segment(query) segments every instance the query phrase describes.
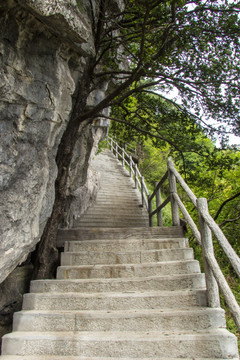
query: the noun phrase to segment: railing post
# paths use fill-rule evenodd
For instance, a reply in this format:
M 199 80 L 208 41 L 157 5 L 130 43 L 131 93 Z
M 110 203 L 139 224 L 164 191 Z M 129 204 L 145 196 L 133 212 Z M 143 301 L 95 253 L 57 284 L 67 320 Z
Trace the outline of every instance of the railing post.
M 220 303 L 219 292 L 218 286 L 212 271 L 209 266 L 206 259 L 206 254 L 213 255 L 214 257 L 214 252 L 212 240 L 212 234 L 210 229 L 206 223 L 200 213 L 208 213 L 208 208 L 207 199 L 203 198 L 199 198 L 197 201 L 197 206 L 199 219 L 201 238 L 203 257 L 205 274 L 207 290 L 208 306 L 213 308 L 216 307 L 220 307 Z
M 116 141 L 115 152 L 115 156 L 117 160 L 118 158 L 118 145 Z
M 139 188 L 138 187 L 137 172 L 137 164 L 135 163 L 134 173 L 135 179 L 135 189 Z
M 113 139 L 111 137 L 110 144 L 110 149 L 113 154 Z
M 157 212 L 157 226 L 163 226 L 162 211 L 163 210 L 161 210 Z M 159 188 L 156 193 L 156 207 L 159 207 L 161 204 L 161 191 Z M 158 184 L 158 182 L 155 182 L 155 188 Z
M 129 167 L 130 165 L 129 173 L 130 171 L 130 178 L 132 178 L 132 165 L 133 161 L 132 160 L 132 156 L 130 156 Z
M 141 176 L 141 194 L 142 208 L 144 205 L 144 178 L 145 177 Z
M 122 165 L 124 168 L 125 160 L 125 153 L 123 147 L 122 149 Z
M 168 162 L 168 173 L 170 190 L 171 204 L 172 218 L 173 226 L 178 226 L 180 225 L 180 221 L 178 205 L 173 195 L 175 193 L 177 193 L 176 179 L 174 174 L 171 172 L 169 164 L 173 165 L 173 163 L 171 159 L 169 159 Z
M 148 204 L 149 220 L 149 227 L 153 227 L 153 217 L 150 215 L 152 211 L 152 199 L 150 199 L 150 194 L 148 197 Z

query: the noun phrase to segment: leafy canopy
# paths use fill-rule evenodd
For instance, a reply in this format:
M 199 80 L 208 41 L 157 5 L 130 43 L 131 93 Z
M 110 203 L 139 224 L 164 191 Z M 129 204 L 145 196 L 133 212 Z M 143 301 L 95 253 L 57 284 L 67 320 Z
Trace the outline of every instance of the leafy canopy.
M 195 122 L 199 121 L 211 134 L 212 128 L 205 125 L 201 120 L 214 119 L 223 124 L 219 131 L 224 132 L 227 124 L 236 135 L 240 134 L 239 126 L 240 120 L 239 78 L 240 74 L 240 48 L 239 38 L 240 32 L 239 5 L 237 1 L 221 1 L 209 0 L 183 1 L 127 0 L 125 10 L 117 15 L 113 19 L 106 13 L 104 33 L 98 52 L 98 62 L 101 61 L 105 66 L 95 71 L 95 78 L 101 78 L 112 79 L 117 90 L 111 93 L 103 105 L 117 106 L 121 105 L 124 99 L 149 87 L 158 94 L 166 94 L 166 101 L 172 102 L 170 91 L 176 89 L 182 99 L 182 109 L 185 114 L 194 113 Z

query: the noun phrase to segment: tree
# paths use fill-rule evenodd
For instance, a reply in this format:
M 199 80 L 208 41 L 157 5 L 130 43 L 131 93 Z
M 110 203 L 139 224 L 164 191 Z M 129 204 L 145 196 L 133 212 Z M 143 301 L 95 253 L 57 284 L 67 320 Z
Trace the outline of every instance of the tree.
M 97 118 L 103 116 L 102 111 L 107 107 L 120 107 L 124 109 L 123 102 L 130 97 L 148 90 L 157 93 L 159 97 L 164 98 L 159 94 L 174 88 L 178 89 L 184 103 L 179 110 L 179 119 L 194 110 L 194 121 L 202 124 L 201 117 L 203 111 L 206 118 L 210 117 L 226 123 L 233 127 L 235 133 L 239 134 L 239 100 L 238 96 L 239 86 L 239 35 L 240 31 L 239 16 L 239 5 L 234 2 L 204 1 L 197 0 L 189 3 L 184 1 L 126 0 L 124 10 L 118 13 L 112 11 L 108 0 L 98 0 L 99 13 L 92 16 L 93 32 L 95 47 L 95 54 L 89 57 L 86 62 L 78 91 L 69 122 L 60 144 L 56 158 L 58 173 L 55 186 L 55 201 L 52 214 L 47 224 L 40 242 L 35 263 L 35 277 L 42 278 L 51 276 L 57 259 L 56 242 L 57 229 L 63 215 L 63 211 L 66 199 L 66 190 L 70 164 L 76 142 L 78 138 L 79 130 Z M 111 81 L 113 85 L 104 99 L 91 109 L 87 105 L 87 98 L 100 82 Z M 170 105 L 174 102 L 170 99 L 165 98 L 165 102 Z M 172 118 L 166 116 L 166 121 L 172 122 Z M 134 125 L 129 118 L 129 124 Z

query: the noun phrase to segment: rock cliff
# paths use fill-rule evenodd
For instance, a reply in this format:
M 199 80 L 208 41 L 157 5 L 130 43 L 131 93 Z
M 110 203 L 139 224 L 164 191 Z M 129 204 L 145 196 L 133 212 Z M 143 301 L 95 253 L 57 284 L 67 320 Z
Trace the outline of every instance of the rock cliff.
M 5 279 L 0 290 L 9 288 L 6 277 L 20 264 L 24 263 L 37 244 L 52 210 L 54 199 L 54 185 L 57 174 L 57 169 L 55 159 L 59 143 L 68 123 L 75 99 L 75 94 L 81 83 L 84 65 L 89 57 L 95 52 L 92 31 L 92 22 L 97 18 L 99 9 L 98 1 L 52 0 L 8 0 L 0 3 L 0 56 L 1 62 L 0 85 L 0 187 L 1 191 L 0 208 L 1 213 L 0 226 L 0 284 Z M 64 226 L 70 226 L 73 218 L 83 212 L 94 198 L 97 186 L 97 174 L 93 173 L 90 166 L 91 158 L 96 150 L 98 142 L 106 134 L 108 123 L 100 121 L 94 124 L 84 123 L 79 130 L 79 136 L 72 161 L 68 189 L 69 201 L 67 205 Z M 101 83 L 90 95 L 87 106 L 92 106 L 103 98 L 109 84 Z M 0 328 L 1 326 L 1 311 L 11 308 L 13 299 L 3 296 L 0 301 Z M 114 8 L 121 9 L 122 1 L 111 0 L 110 5 Z M 21 284 L 19 294 L 26 290 L 26 286 Z M 24 269 L 23 281 L 29 277 Z M 11 283 L 14 272 L 9 278 Z M 28 265 L 27 272 L 31 271 Z

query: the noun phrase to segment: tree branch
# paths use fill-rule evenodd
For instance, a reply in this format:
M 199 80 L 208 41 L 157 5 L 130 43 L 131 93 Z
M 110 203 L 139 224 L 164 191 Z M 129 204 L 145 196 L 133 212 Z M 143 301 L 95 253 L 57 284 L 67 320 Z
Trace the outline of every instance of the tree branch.
M 176 149 L 180 153 L 183 158 L 183 162 L 184 160 L 184 156 L 181 150 L 170 140 L 160 135 L 158 131 L 153 127 L 154 130 L 158 132 L 159 135 L 155 134 L 154 134 L 151 132 L 143 129 L 131 123 L 121 119 L 118 119 L 114 117 L 106 116 L 99 114 L 99 117 L 107 118 L 107 119 L 121 123 L 122 123 L 129 126 L 134 129 L 144 134 L 157 138 L 166 142 Z M 146 120 L 145 121 L 146 123 Z
M 240 219 L 240 214 L 239 216 L 233 219 L 224 220 L 221 224 L 217 225 L 220 227 L 221 227 L 225 226 L 228 222 L 229 223 L 235 222 Z
M 240 192 L 238 192 L 238 193 L 229 198 L 222 203 L 215 215 L 214 220 L 216 220 L 220 214 L 224 206 L 229 202 L 233 200 L 239 196 L 240 196 Z

